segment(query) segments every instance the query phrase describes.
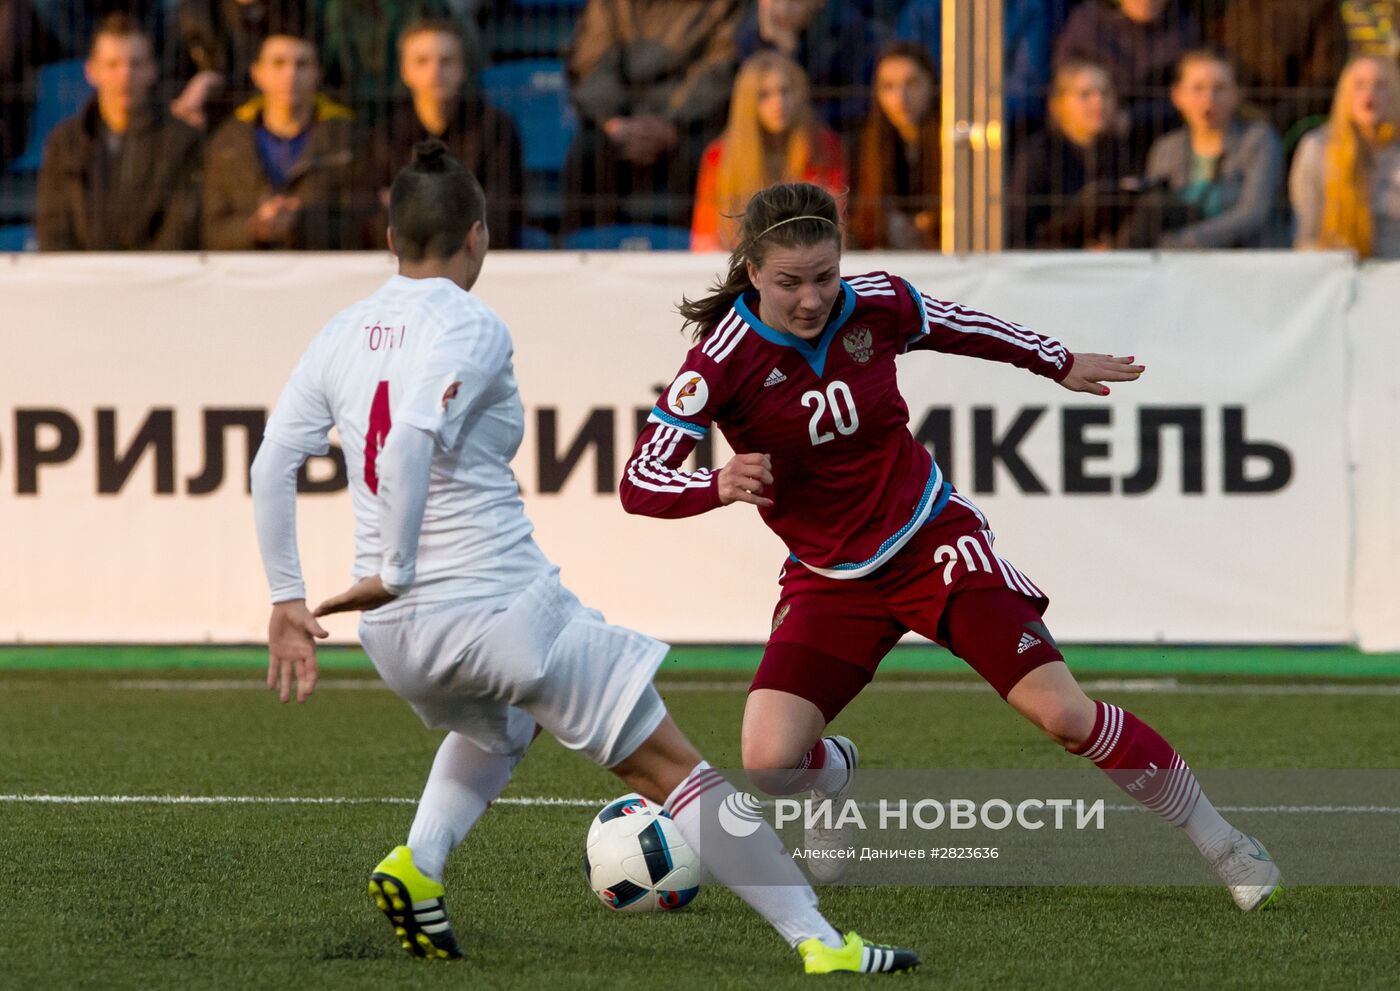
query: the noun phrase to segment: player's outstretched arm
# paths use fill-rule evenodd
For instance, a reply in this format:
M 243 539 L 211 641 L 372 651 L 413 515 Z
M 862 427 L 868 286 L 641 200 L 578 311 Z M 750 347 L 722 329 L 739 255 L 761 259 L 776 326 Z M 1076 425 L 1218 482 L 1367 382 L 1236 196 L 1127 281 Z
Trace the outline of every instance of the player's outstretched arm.
M 1104 382 L 1125 382 L 1137 380 L 1145 370 L 1145 365 L 1136 364 L 1133 356 L 1123 357 L 1093 353 L 1074 353 L 1071 368 L 1060 384 L 1071 391 L 1103 396 L 1110 395 L 1110 389 Z
M 984 312 L 953 302 L 939 300 L 910 287 L 920 322 L 919 330 L 906 343 L 905 350 L 931 350 L 1011 364 L 1061 383 L 1071 373 L 1074 358 L 1060 341 Z

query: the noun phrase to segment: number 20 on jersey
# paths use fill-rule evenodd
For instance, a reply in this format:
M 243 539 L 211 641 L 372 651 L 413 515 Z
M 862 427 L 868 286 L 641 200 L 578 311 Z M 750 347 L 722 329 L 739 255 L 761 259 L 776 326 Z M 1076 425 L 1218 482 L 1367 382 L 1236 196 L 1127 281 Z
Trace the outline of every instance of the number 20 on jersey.
M 822 420 L 829 408 L 836 431 L 845 437 L 853 434 L 859 427 L 859 418 L 851 391 L 844 381 L 836 380 L 829 384 L 825 391 L 811 390 L 804 393 L 800 400 L 802 405 L 813 409 L 809 424 L 809 436 L 813 447 L 833 440 L 836 435 L 830 431 L 822 429 Z

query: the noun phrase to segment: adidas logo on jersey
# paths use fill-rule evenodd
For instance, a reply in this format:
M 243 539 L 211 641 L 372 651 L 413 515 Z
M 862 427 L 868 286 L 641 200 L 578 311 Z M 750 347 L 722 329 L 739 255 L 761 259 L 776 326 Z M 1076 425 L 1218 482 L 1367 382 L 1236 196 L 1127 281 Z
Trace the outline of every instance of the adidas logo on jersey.
M 1042 643 L 1042 641 L 1028 632 L 1023 632 L 1021 636 L 1017 651 L 1018 655 L 1033 647 Z
M 775 367 L 766 378 L 763 384 L 764 388 L 770 387 L 786 381 L 787 376 L 782 373 L 779 369 Z

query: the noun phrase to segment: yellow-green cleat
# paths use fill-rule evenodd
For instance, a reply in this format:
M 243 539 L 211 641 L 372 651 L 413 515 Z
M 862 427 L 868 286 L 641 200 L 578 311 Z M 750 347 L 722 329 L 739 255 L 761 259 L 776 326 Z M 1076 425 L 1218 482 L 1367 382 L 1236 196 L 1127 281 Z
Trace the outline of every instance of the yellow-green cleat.
M 369 893 L 379 910 L 388 918 L 403 949 L 415 957 L 434 959 L 455 959 L 463 957 L 446 912 L 443 886 L 420 872 L 413 862 L 410 849 L 406 846 L 397 846 L 374 868 L 369 883 Z
M 806 974 L 824 974 L 842 972 L 865 973 L 893 973 L 913 970 L 921 964 L 918 955 L 911 950 L 866 942 L 855 932 L 845 934 L 843 947 L 830 948 L 814 937 L 801 942 L 797 948 L 803 959 Z

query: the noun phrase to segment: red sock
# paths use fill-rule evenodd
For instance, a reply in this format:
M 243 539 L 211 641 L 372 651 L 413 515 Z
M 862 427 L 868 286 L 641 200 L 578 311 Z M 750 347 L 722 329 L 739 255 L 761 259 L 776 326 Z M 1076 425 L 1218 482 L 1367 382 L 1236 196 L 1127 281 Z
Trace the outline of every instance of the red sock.
M 1176 751 L 1155 731 L 1130 712 L 1097 700 L 1094 729 L 1084 744 L 1071 752 L 1087 758 L 1108 774 L 1119 787 L 1149 810 L 1177 826 L 1184 825 L 1200 798 L 1201 790 L 1192 771 Z
M 780 796 L 792 795 L 808 791 L 813 787 L 819 771 L 827 766 L 827 747 L 824 739 L 819 739 L 794 768 L 760 769 L 750 770 L 747 774 L 755 786 L 769 795 Z

